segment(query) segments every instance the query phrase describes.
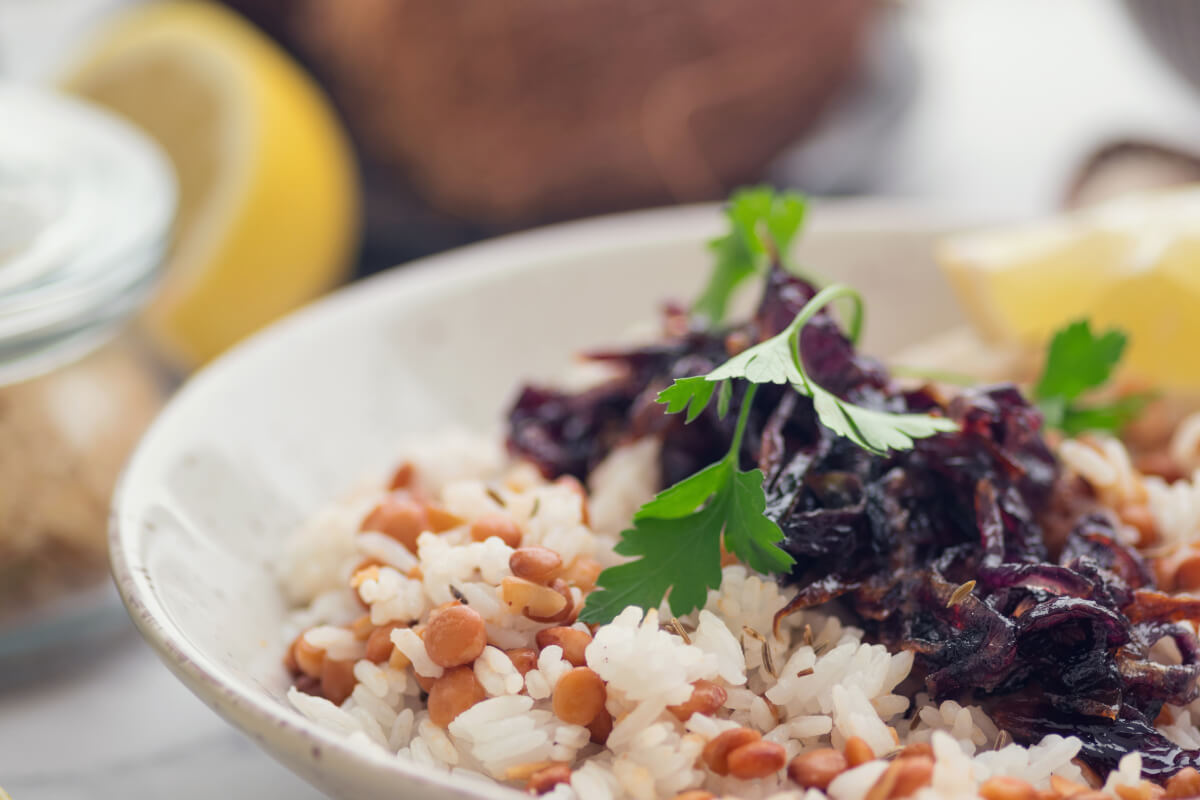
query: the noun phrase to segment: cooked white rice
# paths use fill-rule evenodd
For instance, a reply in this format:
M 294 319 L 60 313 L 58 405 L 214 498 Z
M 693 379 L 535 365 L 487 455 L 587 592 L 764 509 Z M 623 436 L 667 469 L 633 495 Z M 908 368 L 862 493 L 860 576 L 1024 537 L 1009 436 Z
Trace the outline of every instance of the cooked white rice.
M 1032 748 L 1010 744 L 981 709 L 948 701 L 934 705 L 923 692 L 911 697 L 900 688 L 910 674 L 914 656 L 863 641 L 863 632 L 824 612 L 808 611 L 788 616 L 776 635 L 772 629 L 773 616 L 789 599 L 789 591 L 739 565 L 724 567 L 720 590 L 710 592 L 704 609 L 678 621 L 691 642 L 667 627 L 671 613 L 630 608 L 595 631 L 585 661 L 607 684 L 606 706 L 616 722 L 604 746 L 591 743 L 588 729 L 560 721 L 551 706 L 556 683 L 572 666 L 557 645 L 541 649 L 535 668 L 522 676 L 503 649 L 536 647 L 535 634 L 547 625 L 510 612 L 499 596 L 513 550 L 498 538 L 472 542 L 466 525 L 484 513 L 507 513 L 522 531 L 522 545 L 537 544 L 558 551 L 565 565 L 582 556 L 613 564 L 613 538 L 654 488 L 656 446 L 648 441 L 618 450 L 597 470 L 587 502 L 590 526 L 579 494 L 569 486 L 545 482 L 527 467 L 505 466 L 495 445 L 456 438 L 406 452 L 427 497 L 467 522 L 451 531 L 421 534 L 416 555 L 380 533 L 358 531 L 365 513 L 387 490 L 381 485 L 325 512 L 297 536 L 282 579 L 286 595 L 300 606 L 283 635 L 287 643 L 298 635 L 333 658 L 354 659 L 354 690 L 341 706 L 292 688 L 288 696 L 299 712 L 356 742 L 436 769 L 477 772 L 521 787 L 531 765 L 551 761 L 571 764 L 571 780 L 550 792 L 556 800 L 655 799 L 695 789 L 736 798 L 866 799 L 896 753 L 911 743 L 931 744 L 935 761 L 932 783 L 912 796 L 922 800 L 975 797 L 980 784 L 994 776 L 1012 776 L 1046 789 L 1053 775 L 1084 784 L 1076 758 L 1080 740 L 1051 736 Z M 372 625 L 425 620 L 434 607 L 454 600 L 454 592 L 484 618 L 489 644 L 472 668 L 487 697 L 441 728 L 431 721 L 417 680 L 443 674 L 412 627 L 397 627 L 390 640 L 412 665 L 401 670 L 364 659 L 365 644 L 345 627 L 366 612 Z M 879 758 L 842 773 L 824 792 L 798 790 L 782 770 L 754 781 L 716 776 L 699 756 L 708 740 L 735 727 L 749 727 L 784 748 L 788 759 L 815 748 L 842 748 L 851 737 L 862 738 Z M 1144 491 L 1164 527 L 1192 540 L 1200 536 L 1197 487 L 1158 486 L 1135 475 L 1120 445 L 1066 443 L 1062 456 L 1071 467 L 1113 496 Z M 666 706 L 685 702 L 698 679 L 714 681 L 728 692 L 724 708 L 679 722 Z M 1200 744 L 1193 717 L 1200 714 L 1200 702 L 1193 708 L 1173 708 L 1165 734 L 1190 748 Z M 1130 754 L 1108 780 L 1105 791 L 1139 784 L 1140 759 Z M 377 576 L 349 589 L 349 575 L 365 557 L 381 563 Z

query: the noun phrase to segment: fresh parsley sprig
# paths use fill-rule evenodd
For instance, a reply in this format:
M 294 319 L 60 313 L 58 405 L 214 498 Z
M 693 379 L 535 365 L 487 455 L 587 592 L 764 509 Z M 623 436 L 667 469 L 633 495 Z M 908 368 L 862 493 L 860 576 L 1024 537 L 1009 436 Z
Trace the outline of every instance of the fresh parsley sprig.
M 635 514 L 633 528 L 624 532 L 615 552 L 639 559 L 601 572 L 598 590 L 589 595 L 579 619 L 590 624 L 608 622 L 630 604 L 653 609 L 667 596 L 672 613 L 679 617 L 705 604 L 707 590 L 721 584 L 720 545 L 723 533 L 726 548 L 755 570 L 766 573 L 787 570 L 795 560 L 776 545 L 784 536 L 776 523 L 764 516 L 765 504 L 761 470 L 740 470 L 738 459 L 747 419 L 757 387 L 763 384 L 786 384 L 812 400 L 820 422 L 834 432 L 875 453 L 912 447 L 914 439 L 956 429 L 954 421 L 920 414 L 897 414 L 869 409 L 842 400 L 810 379 L 799 353 L 800 330 L 827 304 L 843 298 L 851 300 L 853 309 L 848 335 L 856 341 L 862 328 L 862 296 L 847 286 L 833 285 L 816 294 L 782 332 L 738 354 L 706 375 L 677 379 L 657 396 L 658 401 L 667 405 L 667 413 L 686 412 L 685 423 L 691 423 L 717 397 L 717 412 L 722 418 L 728 413 L 733 380 L 747 380 L 733 440 L 724 458 L 658 494 Z
M 1042 374 L 1033 390 L 1033 397 L 1042 412 L 1047 426 L 1058 429 L 1071 436 L 1088 431 L 1119 431 L 1140 412 L 1152 397 L 1146 394 L 1130 395 L 1105 402 L 1084 403 L 1080 400 L 1087 394 L 1103 387 L 1110 379 L 1125 350 L 1128 338 L 1121 330 L 1113 329 L 1094 334 L 1087 319 L 1073 322 L 1056 332 L 1050 344 Z
M 703 316 L 714 326 L 722 321 L 734 292 L 739 285 L 763 271 L 772 256 L 784 259 L 801 228 L 806 214 L 806 202 L 803 196 L 794 192 L 777 193 L 769 187 L 755 187 L 737 190 L 724 210 L 731 226 L 728 233 L 709 242 L 709 247 L 717 258 L 707 285 L 692 306 L 693 312 Z
M 774 544 L 784 537 L 777 524 L 764 516 L 765 496 L 762 490 L 763 473 L 758 469 L 740 470 L 737 458 L 757 385 L 751 383 L 744 393 L 734 436 L 724 458 L 659 493 L 635 514 L 633 528 L 622 532 L 622 540 L 614 549 L 619 554 L 639 557 L 634 561 L 604 570 L 598 578 L 599 589 L 589 594 L 579 619 L 586 623 L 607 623 L 629 605 L 655 609 L 666 596 L 673 614 L 680 617 L 705 604 L 708 588 L 717 588 L 721 583 L 720 546 L 723 534 L 726 549 L 758 571 L 766 573 L 787 570 L 795 560 Z M 702 410 L 712 397 L 711 389 L 696 396 Z

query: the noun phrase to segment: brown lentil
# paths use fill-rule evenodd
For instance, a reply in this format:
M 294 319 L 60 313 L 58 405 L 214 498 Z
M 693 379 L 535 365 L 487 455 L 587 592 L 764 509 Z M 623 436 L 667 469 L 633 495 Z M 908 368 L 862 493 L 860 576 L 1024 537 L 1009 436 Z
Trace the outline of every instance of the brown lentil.
M 1157 800 L 1163 796 L 1164 790 L 1148 781 L 1143 780 L 1136 786 L 1117 785 L 1113 788 L 1115 792 L 1121 800 Z
M 597 580 L 603 569 L 602 565 L 596 560 L 586 556 L 579 556 L 563 572 L 561 576 L 570 586 L 575 586 L 587 593 L 596 587 Z
M 1049 781 L 1050 789 L 1061 797 L 1068 797 L 1081 794 L 1090 790 L 1088 786 L 1062 777 L 1057 775 L 1051 775 Z
M 522 614 L 531 619 L 537 619 L 561 614 L 570 604 L 561 593 L 552 588 L 515 577 L 505 577 L 501 583 L 501 599 L 513 613 Z
M 404 670 L 411 666 L 411 660 L 400 650 L 394 646 L 387 660 L 390 667 L 397 670 Z
M 570 782 L 571 768 L 565 763 L 555 763 L 536 772 L 530 778 L 527 787 L 531 793 L 539 795 L 549 793 L 556 785 Z
M 425 648 L 430 659 L 435 663 L 445 668 L 456 667 L 473 662 L 482 652 L 487 643 L 486 625 L 478 612 L 466 605 L 454 604 L 432 614 L 427 625 L 424 637 Z
M 602 709 L 591 723 L 587 727 L 591 735 L 590 740 L 595 743 L 602 745 L 606 743 L 614 725 L 614 720 L 610 712 L 606 709 Z
M 933 773 L 934 761 L 931 756 L 900 757 L 893 761 L 888 770 L 896 771 L 896 779 L 893 787 L 888 797 L 893 799 L 909 797 L 918 790 L 931 782 Z
M 554 627 L 541 630 L 536 635 L 536 642 L 539 650 L 554 645 L 561 646 L 563 653 L 563 658 L 576 667 L 585 666 L 586 662 L 585 652 L 593 637 L 588 632 L 568 627 Z
M 416 542 L 419 535 L 428 529 L 428 522 L 424 506 L 398 492 L 390 495 L 372 510 L 363 521 L 360 529 L 364 531 L 376 531 L 384 534 L 397 541 L 415 554 L 417 550 Z
M 979 787 L 979 794 L 985 800 L 1038 800 L 1039 793 L 1031 784 L 1020 779 L 1006 776 L 997 776 L 986 781 Z
M 389 489 L 393 491 L 403 489 L 409 488 L 412 484 L 415 477 L 415 467 L 411 462 L 405 461 L 400 464 L 395 470 L 389 483 Z
M 371 622 L 369 614 L 365 614 L 355 619 L 348 627 L 353 634 L 358 641 L 366 641 L 376 627 Z
M 365 657 L 372 662 L 378 664 L 390 660 L 394 646 L 391 640 L 391 634 L 393 630 L 404 627 L 402 623 L 392 622 L 379 627 L 375 628 L 367 639 Z
M 556 613 L 544 616 L 534 614 L 527 611 L 525 615 L 530 619 L 538 622 L 571 624 L 578 615 L 578 610 L 575 606 L 573 597 L 567 584 L 560 578 L 556 578 L 548 588 L 563 598 L 563 607 Z
M 692 683 L 693 690 L 691 695 L 685 703 L 668 707 L 667 710 L 682 722 L 686 722 L 693 714 L 697 713 L 711 715 L 721 708 L 727 700 L 727 693 L 724 688 L 711 681 L 701 679 Z
M 1148 506 L 1143 503 L 1136 504 L 1130 503 L 1121 507 L 1118 512 L 1118 516 L 1128 525 L 1134 528 L 1138 533 L 1137 546 L 1141 548 L 1152 546 L 1157 540 L 1157 529 L 1154 518 Z
M 442 533 L 458 527 L 464 524 L 465 520 L 438 506 L 429 505 L 425 507 L 430 529 L 436 533 Z
M 472 540 L 481 542 L 493 537 L 501 539 L 507 546 L 515 548 L 519 547 L 522 537 L 520 529 L 509 515 L 500 512 L 489 512 L 475 519 L 470 526 L 470 533 Z
M 864 763 L 874 760 L 875 756 L 873 751 L 866 741 L 859 737 L 855 736 L 849 738 L 845 744 L 844 750 L 849 769 L 859 766 Z
M 575 667 L 560 678 L 554 688 L 553 707 L 556 716 L 569 724 L 587 726 L 604 710 L 607 692 L 604 682 L 596 672 L 587 667 Z
M 932 746 L 926 742 L 919 742 L 908 745 L 899 753 L 899 757 L 905 757 L 924 756 L 933 757 L 933 752 Z
M 445 672 L 442 677 L 435 679 L 428 691 L 427 706 L 431 722 L 439 726 L 445 728 L 461 713 L 486 698 L 486 692 L 475 677 L 474 670 L 469 667 L 456 667 Z
M 562 559 L 555 551 L 539 546 L 529 546 L 515 549 L 509 560 L 509 565 L 513 575 L 536 583 L 547 584 L 559 575 L 562 565 Z
M 1174 586 L 1177 591 L 1188 592 L 1194 592 L 1200 588 L 1200 553 L 1193 552 L 1185 556 L 1177 565 L 1174 576 Z
M 841 752 L 832 748 L 823 748 L 803 753 L 795 757 L 788 766 L 788 775 L 790 779 L 804 789 L 814 788 L 824 791 L 833 780 L 848 768 L 847 760 Z
M 320 678 L 325 657 L 325 650 L 310 644 L 302 633 L 294 643 L 293 650 L 294 659 L 301 672 L 313 678 Z
M 676 795 L 672 800 L 715 800 L 715 796 L 713 793 L 698 789 L 683 792 Z
M 786 752 L 783 746 L 775 742 L 760 740 L 743 745 L 729 752 L 726 759 L 730 776 L 742 779 L 754 779 L 761 778 L 776 772 L 786 765 Z
M 353 673 L 354 661 L 325 658 L 323 663 L 321 675 L 321 693 L 328 700 L 336 705 L 341 705 L 351 694 L 357 682 Z
M 1200 796 L 1200 772 L 1190 766 L 1179 771 L 1166 782 L 1164 798 L 1168 800 L 1178 800 Z
M 729 774 L 728 757 L 731 751 L 744 746 L 761 740 L 761 735 L 756 731 L 746 728 L 737 728 L 722 732 L 707 743 L 702 752 L 702 758 L 710 770 L 718 775 L 724 776 Z
M 537 666 L 538 652 L 531 648 L 517 648 L 504 651 L 519 673 L 523 676 Z

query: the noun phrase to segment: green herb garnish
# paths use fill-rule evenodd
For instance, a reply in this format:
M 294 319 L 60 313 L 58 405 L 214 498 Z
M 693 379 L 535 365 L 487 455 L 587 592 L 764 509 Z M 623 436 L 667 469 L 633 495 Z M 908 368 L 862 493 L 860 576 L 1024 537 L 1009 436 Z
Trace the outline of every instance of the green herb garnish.
M 1050 344 L 1042 374 L 1033 391 L 1033 396 L 1044 417 L 1046 426 L 1059 429 L 1069 436 L 1089 431 L 1118 431 L 1140 412 L 1150 399 L 1149 395 L 1131 395 L 1106 402 L 1086 404 L 1079 401 L 1083 396 L 1103 387 L 1109 380 L 1127 345 L 1127 336 L 1119 329 L 1111 329 L 1098 335 L 1092 333 L 1088 320 L 1078 320 L 1057 331 Z
M 717 588 L 721 583 L 720 546 L 723 532 L 725 547 L 761 573 L 787 570 L 795 560 L 774 544 L 784 537 L 778 525 L 763 515 L 766 500 L 762 489 L 763 473 L 757 469 L 745 471 L 738 468 L 738 454 L 757 385 L 750 384 L 745 391 L 733 440 L 724 458 L 659 493 L 635 514 L 633 528 L 622 532 L 622 541 L 613 549 L 621 555 L 639 556 L 638 560 L 604 570 L 599 577 L 599 588 L 590 594 L 578 619 L 587 623 L 607 623 L 629 605 L 655 609 L 668 594 L 671 612 L 679 617 L 705 604 L 708 588 Z M 688 418 L 694 418 L 710 401 L 716 384 L 701 378 L 683 379 L 707 385 L 684 402 L 695 404 Z
M 707 590 L 721 584 L 720 547 L 723 532 L 725 548 L 753 568 L 764 573 L 787 570 L 795 560 L 776 545 L 784 536 L 777 525 L 763 515 L 765 504 L 761 470 L 741 471 L 738 462 L 742 436 L 758 384 L 786 384 L 812 400 L 820 422 L 837 434 L 874 453 L 910 448 L 914 439 L 957 429 L 953 420 L 918 414 L 896 414 L 864 408 L 840 399 L 810 379 L 799 356 L 800 331 L 823 307 L 840 298 L 851 299 L 854 309 L 848 333 L 856 341 L 862 324 L 862 297 L 851 288 L 835 284 L 819 292 L 781 333 L 740 353 L 706 375 L 679 379 L 659 394 L 658 401 L 667 404 L 667 413 L 687 412 L 686 423 L 695 420 L 717 395 L 719 416 L 725 416 L 732 392 L 730 380 L 747 380 L 733 442 L 724 458 L 660 493 L 636 513 L 633 528 L 624 532 L 615 552 L 640 559 L 601 572 L 598 590 L 589 595 L 580 619 L 588 623 L 608 622 L 630 604 L 653 609 L 667 596 L 672 613 L 679 617 L 705 604 Z
M 709 246 L 716 256 L 716 262 L 707 286 L 693 305 L 692 311 L 703 316 L 714 326 L 722 321 L 734 292 L 741 283 L 763 271 L 773 255 L 785 258 L 804 221 L 807 203 L 802 195 L 793 192 L 775 193 L 769 186 L 737 190 L 724 211 L 730 222 L 730 233 L 710 241 Z

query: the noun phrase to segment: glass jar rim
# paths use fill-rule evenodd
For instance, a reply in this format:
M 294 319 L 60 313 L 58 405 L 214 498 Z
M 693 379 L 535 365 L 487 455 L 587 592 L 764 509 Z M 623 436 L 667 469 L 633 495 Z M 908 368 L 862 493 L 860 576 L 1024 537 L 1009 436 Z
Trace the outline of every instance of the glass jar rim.
M 95 347 L 144 302 L 165 258 L 177 203 L 177 188 L 170 162 L 151 139 L 120 118 L 77 99 L 33 87 L 0 83 L 0 111 L 16 124 L 0 126 L 0 385 L 37 374 Z

